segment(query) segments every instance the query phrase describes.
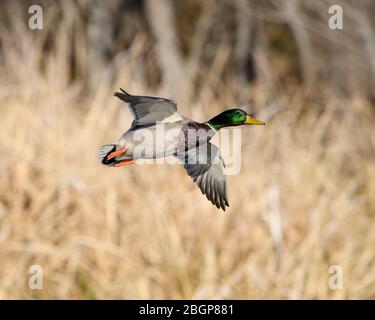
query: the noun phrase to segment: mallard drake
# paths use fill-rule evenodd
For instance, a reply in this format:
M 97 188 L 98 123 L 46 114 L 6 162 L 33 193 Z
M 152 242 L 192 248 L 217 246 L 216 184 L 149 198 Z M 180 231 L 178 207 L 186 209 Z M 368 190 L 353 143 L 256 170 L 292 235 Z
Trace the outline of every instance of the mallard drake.
M 134 117 L 131 128 L 127 131 L 114 143 L 103 145 L 98 152 L 98 159 L 104 166 L 119 167 L 132 164 L 139 159 L 154 159 L 169 156 L 174 156 L 182 162 L 188 174 L 199 187 L 201 191 L 217 208 L 221 208 L 225 211 L 226 206 L 229 206 L 227 194 L 227 180 L 224 174 L 224 163 L 219 153 L 218 147 L 210 143 L 211 138 L 223 127 L 246 125 L 265 125 L 265 123 L 254 118 L 241 109 L 233 109 L 227 110 L 217 115 L 205 123 L 200 123 L 183 116 L 177 110 L 177 104 L 173 100 L 157 97 L 132 95 L 121 89 L 122 92 L 116 92 L 115 96 L 127 103 Z M 164 131 L 161 137 L 157 127 L 161 124 Z M 151 139 L 139 139 L 143 136 L 151 136 Z M 163 143 L 155 143 L 156 139 L 161 139 Z M 192 140 L 191 132 L 195 133 Z M 141 149 L 145 152 L 137 152 Z

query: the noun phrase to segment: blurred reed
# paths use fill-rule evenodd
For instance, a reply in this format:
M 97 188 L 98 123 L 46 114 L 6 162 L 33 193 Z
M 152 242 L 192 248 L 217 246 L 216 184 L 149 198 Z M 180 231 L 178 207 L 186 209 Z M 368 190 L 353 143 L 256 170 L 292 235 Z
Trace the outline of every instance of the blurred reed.
M 0 143 L 0 298 L 100 299 L 117 298 L 197 298 L 280 298 L 284 299 L 339 298 L 375 298 L 375 231 L 374 212 L 375 208 L 374 61 L 374 26 L 370 20 L 375 5 L 370 1 L 341 1 L 344 11 L 344 30 L 332 31 L 327 26 L 329 1 L 167 1 L 83 1 L 42 1 L 45 29 L 34 31 L 27 28 L 27 11 L 30 1 L 4 1 L 0 3 L 0 106 L 1 110 Z M 201 121 L 228 107 L 246 105 L 268 124 L 265 128 L 245 128 L 242 133 L 242 169 L 240 175 L 229 177 L 230 210 L 225 215 L 210 204 L 179 166 L 134 166 L 120 170 L 105 169 L 95 162 L 97 146 L 116 138 L 131 123 L 131 114 L 112 95 L 120 86 L 134 94 L 160 95 L 178 100 L 181 113 Z M 30 290 L 27 285 L 29 265 L 41 265 L 44 272 L 44 290 Z M 344 289 L 331 291 L 328 286 L 330 265 L 341 265 L 344 271 Z

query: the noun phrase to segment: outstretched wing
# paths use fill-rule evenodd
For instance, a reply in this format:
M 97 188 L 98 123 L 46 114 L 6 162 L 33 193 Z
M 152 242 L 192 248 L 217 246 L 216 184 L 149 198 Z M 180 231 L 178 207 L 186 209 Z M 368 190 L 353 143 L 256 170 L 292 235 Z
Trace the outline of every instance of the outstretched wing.
M 116 92 L 115 96 L 128 103 L 129 103 L 129 107 L 134 117 L 134 121 L 132 125 L 132 128 L 140 126 L 147 126 L 152 125 L 159 121 L 170 122 L 182 120 L 182 116 L 178 113 L 177 108 L 176 102 L 163 98 L 157 97 L 143 96 L 139 96 L 131 95 L 121 89 L 122 92 Z
M 183 159 L 180 155 L 179 159 L 183 160 L 185 168 L 188 174 L 199 187 L 202 193 L 206 195 L 207 199 L 211 201 L 217 208 L 221 208 L 225 211 L 225 206 L 229 206 L 227 194 L 227 180 L 224 174 L 224 163 L 219 153 L 219 149 L 214 145 L 210 143 L 205 144 L 189 150 L 185 153 Z

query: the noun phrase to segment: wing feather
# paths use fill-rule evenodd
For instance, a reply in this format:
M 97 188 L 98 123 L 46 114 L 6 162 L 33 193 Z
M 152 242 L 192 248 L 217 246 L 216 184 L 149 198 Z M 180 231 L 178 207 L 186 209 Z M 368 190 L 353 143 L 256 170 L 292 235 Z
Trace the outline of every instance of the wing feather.
M 202 193 L 206 195 L 207 199 L 213 203 L 217 208 L 221 208 L 225 211 L 226 206 L 229 206 L 227 195 L 226 178 L 224 174 L 224 163 L 222 158 L 220 157 L 218 148 L 210 143 L 207 143 L 207 146 L 200 146 L 196 148 L 188 150 L 184 158 L 184 166 L 188 174 L 199 187 Z M 194 159 L 198 159 L 198 162 L 195 162 Z
M 169 118 L 173 121 L 183 120 L 182 116 L 178 113 L 177 108 L 177 104 L 172 100 L 167 99 L 159 97 L 141 96 L 131 95 L 122 89 L 120 90 L 123 92 L 116 92 L 115 96 L 119 98 L 123 101 L 129 103 L 129 108 L 132 113 L 134 117 L 134 121 L 131 128 L 153 125 L 157 122 L 164 121 Z

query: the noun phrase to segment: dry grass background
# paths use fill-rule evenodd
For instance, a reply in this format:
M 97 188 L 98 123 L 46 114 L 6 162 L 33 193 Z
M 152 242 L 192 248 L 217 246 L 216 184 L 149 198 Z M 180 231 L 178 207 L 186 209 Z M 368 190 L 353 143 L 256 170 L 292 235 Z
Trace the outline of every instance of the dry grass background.
M 231 24 L 223 18 L 232 4 L 225 1 L 205 1 L 202 9 L 197 24 L 203 29 L 195 35 L 206 34 L 204 39 L 193 37 L 181 17 L 181 42 L 194 48 L 180 57 L 173 49 L 174 43 L 163 40 L 152 22 L 146 28 L 142 21 L 179 14 L 190 20 L 200 2 L 192 0 L 189 5 L 162 0 L 157 9 L 149 2 L 139 8 L 135 1 L 111 1 L 107 7 L 91 1 L 43 1 L 45 30 L 32 32 L 26 25 L 28 1 L 1 3 L 0 42 L 0 153 L 0 298 L 51 299 L 165 298 L 306 299 L 375 298 L 375 150 L 373 90 L 375 72 L 373 26 L 368 18 L 374 8 L 371 2 L 360 1 L 362 6 L 344 0 L 344 30 L 334 33 L 327 28 L 328 2 L 284 1 L 236 1 L 238 14 L 251 14 L 238 21 L 250 23 L 233 35 Z M 185 115 L 202 121 L 229 106 L 240 105 L 250 101 L 259 118 L 268 121 L 266 128 L 242 128 L 242 169 L 239 175 L 229 177 L 229 209 L 225 214 L 211 205 L 179 166 L 132 166 L 121 169 L 103 168 L 96 161 L 97 147 L 118 137 L 131 121 L 130 113 L 112 95 L 120 86 L 133 93 L 165 95 L 176 99 Z M 115 17 L 125 17 L 116 33 L 111 27 L 115 19 L 100 25 L 99 29 L 116 35 L 109 43 L 112 51 L 108 60 L 95 54 L 96 42 L 90 47 L 90 27 L 83 13 L 98 9 L 87 17 L 101 16 L 120 5 L 124 6 Z M 244 34 L 251 39 L 249 44 L 256 75 L 251 80 L 236 70 L 236 61 L 244 58 L 236 41 Z M 188 79 L 178 73 L 172 84 L 174 70 L 165 70 L 161 56 L 166 45 L 181 70 L 193 69 Z M 42 266 L 44 273 L 43 290 L 29 290 L 28 285 L 28 268 L 35 264 Z M 329 266 L 339 264 L 344 272 L 343 290 L 328 289 Z M 245 32 L 249 26 L 255 31 L 253 36 Z M 187 57 L 193 57 L 189 63 L 182 65 Z

